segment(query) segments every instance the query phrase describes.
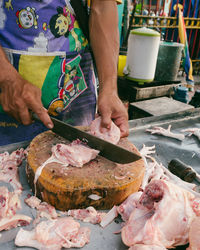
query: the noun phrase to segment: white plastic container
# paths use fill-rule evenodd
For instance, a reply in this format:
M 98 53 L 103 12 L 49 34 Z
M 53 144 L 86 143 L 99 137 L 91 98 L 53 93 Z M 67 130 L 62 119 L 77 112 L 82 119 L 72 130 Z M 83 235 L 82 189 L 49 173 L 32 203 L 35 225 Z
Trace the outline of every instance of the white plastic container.
M 127 58 L 126 65 L 123 72 L 126 76 L 128 79 L 139 82 L 149 82 L 153 81 L 155 73 L 157 59 L 159 47 L 160 39 L 160 33 L 154 30 L 143 27 L 144 28 L 135 29 L 130 32 L 128 43 Z

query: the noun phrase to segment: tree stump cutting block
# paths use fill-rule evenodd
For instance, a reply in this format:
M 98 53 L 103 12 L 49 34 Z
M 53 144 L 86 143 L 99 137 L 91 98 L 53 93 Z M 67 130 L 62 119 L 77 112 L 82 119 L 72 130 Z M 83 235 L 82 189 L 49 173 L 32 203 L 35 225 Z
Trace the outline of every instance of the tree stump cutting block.
M 65 167 L 58 163 L 50 163 L 45 166 L 36 184 L 36 196 L 52 205 L 57 209 L 64 211 L 70 209 L 81 208 L 85 208 L 89 206 L 93 206 L 97 209 L 110 209 L 113 205 L 117 205 L 121 203 L 131 194 L 139 190 L 145 171 L 144 162 L 142 158 L 137 161 L 127 164 L 118 164 L 108 160 L 100 155 L 95 158 L 81 168 L 70 166 Z M 64 143 L 68 144 L 70 142 L 50 131 L 45 132 L 40 134 L 31 141 L 28 152 L 28 156 L 26 170 L 28 181 L 34 193 L 35 192 L 34 179 L 37 168 L 41 166 L 51 155 L 51 150 L 52 146 L 58 143 Z M 124 138 L 119 141 L 118 145 L 134 152 L 139 153 L 135 146 L 125 138 Z M 99 196 L 99 200 L 94 200 L 89 197 L 92 193 Z

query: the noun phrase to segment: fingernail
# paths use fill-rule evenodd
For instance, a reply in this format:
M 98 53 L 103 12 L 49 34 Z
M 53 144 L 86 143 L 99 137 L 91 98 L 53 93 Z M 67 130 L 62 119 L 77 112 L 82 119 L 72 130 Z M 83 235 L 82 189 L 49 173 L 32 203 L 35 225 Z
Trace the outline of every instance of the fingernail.
M 48 123 L 47 127 L 50 129 L 54 128 L 53 127 L 53 124 L 52 123 Z

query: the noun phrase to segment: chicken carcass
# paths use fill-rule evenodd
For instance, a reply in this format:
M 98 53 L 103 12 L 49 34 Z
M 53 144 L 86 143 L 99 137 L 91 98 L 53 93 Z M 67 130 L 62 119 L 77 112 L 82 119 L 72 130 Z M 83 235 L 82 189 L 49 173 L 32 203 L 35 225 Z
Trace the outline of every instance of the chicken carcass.
M 78 222 L 74 221 L 72 217 L 63 217 L 58 219 L 52 220 L 43 221 L 38 224 L 32 231 L 27 231 L 23 229 L 20 229 L 16 237 L 15 242 L 16 246 L 24 246 L 33 247 L 42 250 L 60 250 L 62 247 L 67 248 L 78 247 L 78 248 L 82 247 L 89 242 L 90 236 L 90 229 L 86 227 L 80 228 L 80 224 Z
M 15 151 L 10 154 L 7 152 L 0 154 L 0 181 L 7 182 L 5 183 L 10 183 L 14 190 L 21 190 L 22 192 L 22 186 L 19 180 L 18 169 L 18 167 L 22 162 L 25 157 L 25 153 L 24 149 L 21 148 L 21 149 Z
M 155 148 L 155 146 L 150 147 L 146 147 L 144 144 L 143 147 L 140 151 L 140 152 L 145 163 L 145 168 L 146 168 L 143 180 L 141 185 L 140 190 L 144 190 L 145 187 L 153 180 L 157 180 L 161 179 L 166 180 L 175 184 L 182 188 L 183 188 L 194 194 L 196 197 L 200 197 L 199 193 L 195 191 L 196 185 L 193 183 L 189 183 L 185 181 L 184 181 L 169 171 L 168 168 L 164 167 L 161 162 L 160 164 L 159 164 L 154 157 L 153 157 L 149 154 L 155 153 L 155 150 L 151 150 Z M 200 175 L 197 174 L 198 178 Z
M 98 137 L 102 139 L 110 142 L 114 144 L 117 144 L 119 142 L 120 138 L 120 129 L 116 126 L 114 122 L 111 122 L 111 126 L 110 129 L 104 129 L 104 131 L 101 131 L 100 128 L 101 121 L 101 117 L 99 115 L 99 117 L 92 121 L 91 125 L 90 126 L 90 133 L 93 135 Z
M 141 244 L 137 244 L 133 246 L 128 249 L 129 250 L 167 250 L 165 247 L 153 245 L 145 245 Z
M 124 221 L 126 222 L 129 218 L 133 210 L 136 208 L 138 200 L 139 200 L 142 194 L 142 192 L 141 191 L 133 193 L 129 196 L 128 197 L 122 204 L 118 206 L 117 210 L 123 220 Z
M 133 246 L 136 244 L 152 245 L 161 246 L 167 248 L 173 248 L 179 245 L 185 245 L 188 241 L 189 229 L 193 220 L 196 216 L 192 206 L 195 196 L 190 192 L 166 180 L 154 180 L 147 185 L 135 208 L 131 214 L 127 223 L 122 229 L 122 241 L 128 246 Z
M 189 230 L 189 241 L 190 243 L 188 248 L 186 249 L 189 250 L 200 250 L 200 239 L 199 234 L 200 236 L 200 217 L 197 217 L 192 221 L 191 226 Z

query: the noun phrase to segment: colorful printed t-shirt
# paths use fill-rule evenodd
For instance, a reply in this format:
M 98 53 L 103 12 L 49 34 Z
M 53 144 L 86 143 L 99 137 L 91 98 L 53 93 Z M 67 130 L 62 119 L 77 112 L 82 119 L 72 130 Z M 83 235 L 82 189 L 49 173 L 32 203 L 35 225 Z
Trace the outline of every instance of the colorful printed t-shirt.
M 11 63 L 18 71 L 22 77 L 40 88 L 42 92 L 42 101 L 44 106 L 48 109 L 50 114 L 73 125 L 89 125 L 95 115 L 96 95 L 96 81 L 93 69 L 93 65 L 88 43 L 77 22 L 69 0 L 29 0 L 5 0 L 0 2 L 0 44 L 4 49 Z M 0 118 L 0 132 L 1 140 L 0 145 L 31 139 L 37 134 L 47 128 L 37 122 L 29 126 L 24 126 L 18 123 L 12 118 L 5 114 L 1 107 Z

